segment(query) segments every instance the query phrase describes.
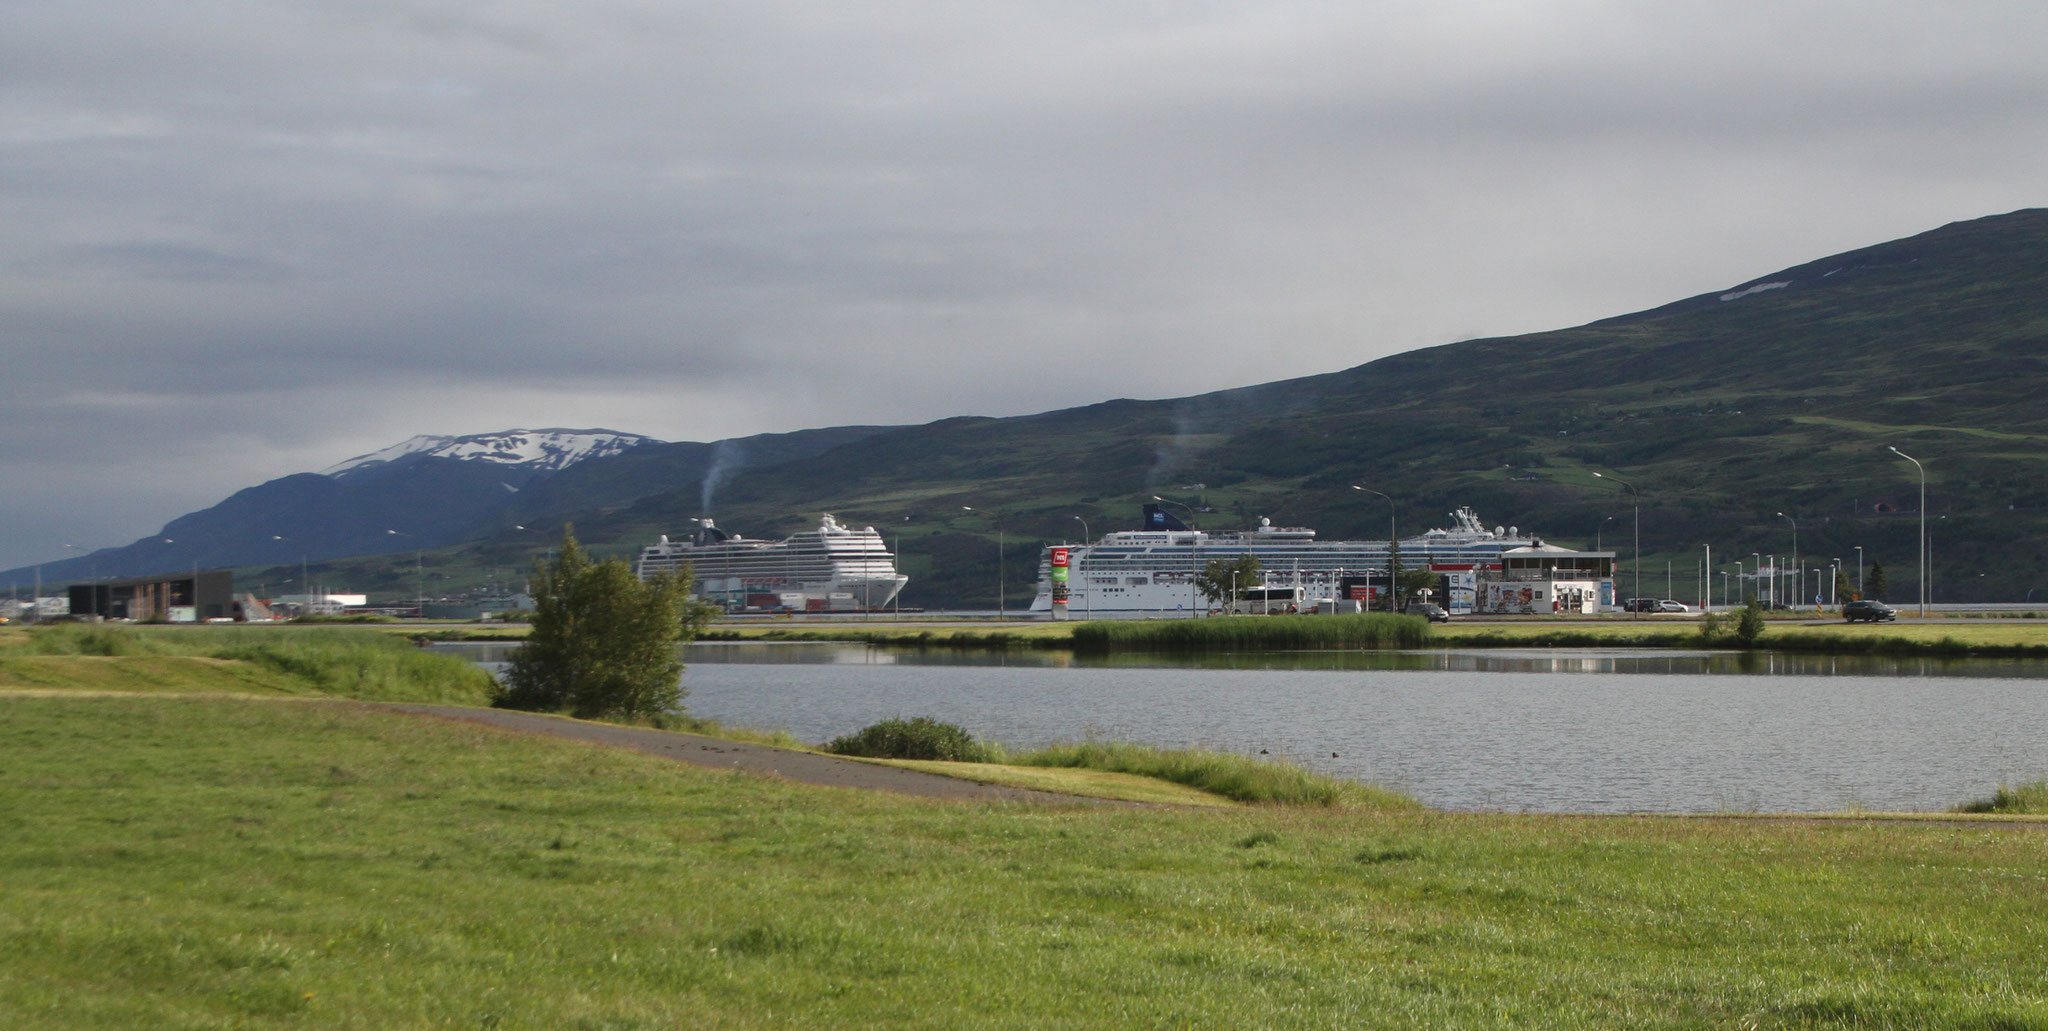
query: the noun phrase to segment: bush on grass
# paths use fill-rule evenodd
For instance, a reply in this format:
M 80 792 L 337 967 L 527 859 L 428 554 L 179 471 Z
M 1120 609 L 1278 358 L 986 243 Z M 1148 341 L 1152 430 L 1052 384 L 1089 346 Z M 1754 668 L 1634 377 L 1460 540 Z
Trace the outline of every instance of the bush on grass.
M 1974 800 L 1955 807 L 1955 811 L 1963 813 L 2028 814 L 2048 814 L 2048 780 L 2039 780 L 2014 786 L 2001 785 L 1990 798 Z
M 999 749 L 972 737 L 964 728 L 925 717 L 907 719 L 890 719 L 873 724 L 852 735 L 839 737 L 827 743 L 823 748 L 834 754 L 862 757 L 967 762 L 996 762 L 1002 759 Z

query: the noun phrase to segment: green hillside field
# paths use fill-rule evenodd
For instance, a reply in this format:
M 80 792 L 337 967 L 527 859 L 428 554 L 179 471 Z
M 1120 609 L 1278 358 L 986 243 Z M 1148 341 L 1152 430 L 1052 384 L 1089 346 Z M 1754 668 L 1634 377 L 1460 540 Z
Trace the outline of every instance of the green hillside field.
M 1922 514 L 1926 516 L 1936 601 L 2020 601 L 2048 593 L 2048 209 L 2032 209 L 1967 222 L 1809 263 L 1648 311 L 1565 330 L 1451 344 L 1388 357 L 1340 372 L 1168 401 L 1119 400 L 1021 418 L 962 418 L 856 434 L 820 454 L 743 466 L 718 487 L 714 513 L 702 513 L 702 484 L 648 477 L 644 497 L 611 479 L 601 506 L 549 513 L 550 527 L 572 518 L 583 540 L 624 554 L 701 514 L 755 538 L 788 535 L 831 511 L 850 524 L 873 524 L 901 552 L 909 606 L 996 608 L 999 576 L 1010 608 L 1030 598 L 1041 545 L 1136 525 L 1140 505 L 1156 492 L 1198 508 L 1201 529 L 1244 529 L 1262 516 L 1338 538 L 1385 536 L 1387 503 L 1348 489 L 1357 483 L 1391 495 L 1402 534 L 1447 524 L 1450 509 L 1471 505 L 1488 524 L 1516 525 L 1561 544 L 1621 551 L 1624 592 L 1697 600 L 1696 572 L 1711 545 L 1717 571 L 1753 554 L 1789 557 L 1796 547 L 1807 567 L 1862 557 L 1887 568 L 1893 601 L 1917 598 Z M 519 574 L 547 536 L 512 531 L 426 559 L 447 584 Z M 409 561 L 385 557 L 346 567 L 353 584 L 409 598 L 418 578 Z M 1927 506 L 1921 511 L 1919 473 L 1888 447 L 1916 456 L 1927 469 Z M 251 571 L 276 581 L 294 572 Z

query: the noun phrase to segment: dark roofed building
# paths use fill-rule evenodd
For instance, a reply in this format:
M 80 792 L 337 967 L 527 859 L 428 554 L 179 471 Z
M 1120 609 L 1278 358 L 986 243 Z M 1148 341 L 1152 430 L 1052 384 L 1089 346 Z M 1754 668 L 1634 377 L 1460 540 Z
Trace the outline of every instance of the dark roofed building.
M 184 618 L 199 621 L 222 618 L 246 619 L 234 597 L 232 574 L 224 570 L 203 571 L 101 581 L 72 585 L 69 589 L 71 615 L 135 620 Z

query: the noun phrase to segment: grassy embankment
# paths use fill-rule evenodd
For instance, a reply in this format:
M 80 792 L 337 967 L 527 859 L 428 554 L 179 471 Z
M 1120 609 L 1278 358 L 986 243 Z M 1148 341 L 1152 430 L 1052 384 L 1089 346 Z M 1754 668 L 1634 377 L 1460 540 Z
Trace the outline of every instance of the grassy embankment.
M 0 690 L 91 690 L 318 695 L 358 699 L 487 704 L 493 687 L 489 674 L 458 658 L 425 652 L 402 638 L 368 629 L 239 627 L 115 627 L 68 624 L 32 629 L 13 628 L 0 636 Z
M 0 724 L 0 1025 L 12 1028 L 807 1027 L 1827 1027 L 2020 1028 L 2048 1026 L 2048 901 L 2042 827 L 2025 825 L 1549 817 L 1277 808 L 1142 810 L 943 803 L 819 788 L 677 765 L 650 757 L 347 706 L 276 699 L 8 696 Z
M 251 694 L 485 705 L 493 686 L 488 676 L 461 659 L 421 651 L 399 636 L 367 629 L 110 627 L 62 625 L 38 629 L 0 628 L 0 693 L 144 692 L 162 694 Z M 1094 744 L 997 758 L 991 763 L 893 763 L 979 782 L 1126 801 L 1215 806 L 1246 802 L 1349 807 L 1414 804 L 1393 793 L 1315 774 L 1285 762 L 1263 762 L 1229 754 Z M 662 721 L 670 729 L 783 748 L 811 750 L 784 732 L 732 727 L 688 716 Z

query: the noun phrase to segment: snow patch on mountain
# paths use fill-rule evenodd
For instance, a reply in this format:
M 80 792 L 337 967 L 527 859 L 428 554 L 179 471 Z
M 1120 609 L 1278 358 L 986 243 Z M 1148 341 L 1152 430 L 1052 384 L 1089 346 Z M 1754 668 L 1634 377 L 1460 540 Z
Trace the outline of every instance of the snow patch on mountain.
M 1735 300 L 1767 291 L 1786 288 L 1793 284 L 1788 281 L 1779 281 L 1756 284 L 1743 289 L 1722 294 L 1719 299 L 1724 302 Z
M 423 434 L 388 448 L 356 457 L 321 471 L 322 475 L 333 476 L 386 464 L 413 456 L 488 462 L 500 467 L 523 467 L 546 471 L 558 471 L 588 459 L 612 456 L 644 443 L 662 443 L 652 438 L 606 430 L 539 429 L 535 430 L 516 429 L 501 432 L 455 437 Z

